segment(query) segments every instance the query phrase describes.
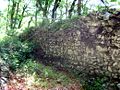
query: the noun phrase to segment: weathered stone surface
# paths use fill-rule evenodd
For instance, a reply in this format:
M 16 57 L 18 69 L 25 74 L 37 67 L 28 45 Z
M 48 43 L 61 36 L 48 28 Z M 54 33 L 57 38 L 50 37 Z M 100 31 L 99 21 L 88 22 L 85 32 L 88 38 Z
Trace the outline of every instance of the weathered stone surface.
M 69 66 L 73 65 L 73 67 L 77 67 L 79 70 L 84 72 L 89 73 L 89 72 L 99 74 L 99 73 L 104 74 L 115 77 L 120 78 L 120 21 L 115 21 L 114 18 L 110 18 L 110 20 L 98 20 L 100 19 L 96 18 L 100 16 L 90 15 L 86 17 L 80 17 L 82 18 L 72 22 L 71 22 L 70 26 L 67 28 L 63 30 L 62 27 L 60 30 L 56 31 L 50 31 L 46 29 L 37 28 L 34 33 L 35 33 L 35 36 L 32 38 L 37 42 L 38 42 L 40 46 L 45 53 L 47 55 L 58 56 L 62 57 L 61 61 L 58 61 L 56 59 L 56 65 L 59 62 L 63 63 L 61 64 L 66 64 Z M 65 58 L 65 62 L 64 60 Z
M 4 60 L 2 60 L 1 56 L 0 58 L 0 86 L 2 86 L 7 83 L 9 75 L 9 67 L 7 63 L 6 64 Z

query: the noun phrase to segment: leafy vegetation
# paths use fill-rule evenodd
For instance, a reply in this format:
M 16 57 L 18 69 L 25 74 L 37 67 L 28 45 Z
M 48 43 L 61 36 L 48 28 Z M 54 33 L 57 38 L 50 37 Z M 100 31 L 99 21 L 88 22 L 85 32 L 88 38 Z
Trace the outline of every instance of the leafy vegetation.
M 73 83 L 75 82 L 71 80 L 68 76 L 61 72 L 59 72 L 48 66 L 45 66 L 41 64 L 39 64 L 32 60 L 30 60 L 26 62 L 23 66 L 21 70 L 22 71 L 18 71 L 19 73 L 23 73 L 26 77 L 26 74 L 29 74 L 34 77 L 35 81 L 35 82 L 32 83 L 36 83 L 36 82 L 42 87 L 47 88 L 50 87 L 48 88 L 56 87 L 56 85 L 61 84 L 62 85 L 66 85 L 70 83 L 70 82 Z
M 86 90 L 104 90 L 105 89 L 104 82 L 104 78 L 100 79 L 102 78 L 98 77 L 95 79 L 93 77 L 93 80 L 90 80 L 86 82 L 85 86 Z
M 14 37 L 8 36 L 9 37 L 4 37 L 4 41 L 3 39 L 0 43 L 1 48 L 0 46 L 0 50 L 1 56 L 10 66 L 10 69 L 13 70 L 14 70 L 20 67 L 21 65 L 21 63 L 25 63 L 26 61 L 26 59 L 28 59 L 32 57 L 31 54 L 31 50 L 32 52 L 33 47 L 32 43 L 28 43 L 24 42 L 24 43 L 20 41 L 18 37 Z
M 19 89 L 28 90 L 28 89 L 32 90 L 34 89 L 45 90 L 49 88 L 52 88 L 60 86 L 68 86 L 68 85 L 76 83 L 76 80 L 74 79 L 70 80 L 72 79 L 65 74 L 66 73 L 60 72 L 59 72 L 48 66 L 44 66 L 43 64 L 36 63 L 36 62 L 30 59 L 27 62 L 22 65 L 23 67 L 21 69 L 17 70 L 15 74 L 11 75 L 11 78 L 6 87 L 10 89 L 11 88 L 13 90 Z
M 22 73 L 26 72 L 30 74 L 35 74 L 36 72 L 36 75 L 40 78 L 38 79 L 42 79 L 40 81 L 44 80 L 43 81 L 45 80 L 45 82 L 47 78 L 49 82 L 47 82 L 48 85 L 50 81 L 51 83 L 50 84 L 54 85 L 58 83 L 63 83 L 61 84 L 65 85 L 69 84 L 70 81 L 72 83 L 74 81 L 69 80 L 71 79 L 66 76 L 68 75 L 65 75 L 65 74 L 61 72 L 61 73 L 55 70 L 55 69 L 48 66 L 45 66 L 41 64 L 35 62 L 35 61 L 30 60 L 24 64 L 21 70 L 21 72 L 24 72 Z

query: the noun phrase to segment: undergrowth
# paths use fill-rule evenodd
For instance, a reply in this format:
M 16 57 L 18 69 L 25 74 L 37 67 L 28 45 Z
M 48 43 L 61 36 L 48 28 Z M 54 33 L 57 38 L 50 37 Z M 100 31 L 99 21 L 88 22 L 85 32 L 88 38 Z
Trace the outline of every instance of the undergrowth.
M 62 86 L 64 87 L 69 85 L 77 83 L 75 79 L 72 79 L 64 73 L 63 72 L 59 72 L 48 66 L 43 66 L 45 65 L 36 62 L 30 59 L 25 62 L 27 63 L 22 64 L 22 67 L 18 69 L 14 73 L 10 74 L 10 78 L 8 83 L 7 84 L 4 88 L 6 90 L 6 89 L 11 90 L 47 90 L 51 88 Z
M 18 37 L 16 37 L 6 36 L 0 43 L 0 54 L 2 58 L 5 62 L 9 64 L 10 69 L 14 71 L 15 70 L 18 68 L 20 68 L 21 64 L 26 62 L 28 60 L 26 59 L 32 58 L 31 51 L 32 53 L 32 50 L 34 47 L 33 43 L 21 42 Z
M 61 85 L 67 85 L 71 82 L 72 83 L 74 83 L 67 75 L 61 72 L 59 72 L 48 66 L 43 66 L 45 65 L 36 62 L 32 60 L 28 60 L 25 64 L 21 65 L 24 67 L 20 68 L 22 69 L 17 72 L 20 73 L 21 73 L 25 76 L 30 75 L 34 77 L 34 81 L 32 82 L 37 83 L 42 87 L 47 88 L 49 88 L 47 87 L 51 88 L 56 86 L 60 84 Z

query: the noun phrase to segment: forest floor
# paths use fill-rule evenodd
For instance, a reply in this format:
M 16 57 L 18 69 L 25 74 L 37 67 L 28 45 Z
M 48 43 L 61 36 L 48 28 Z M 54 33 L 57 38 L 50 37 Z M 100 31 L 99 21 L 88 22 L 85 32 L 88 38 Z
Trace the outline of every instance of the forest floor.
M 19 70 L 15 73 L 11 73 L 10 71 L 10 76 L 8 77 L 10 77 L 7 84 L 4 84 L 2 88 L 0 89 L 3 90 L 83 90 L 82 85 L 81 85 L 79 80 L 75 79 L 74 76 L 71 75 L 65 71 L 55 70 L 56 69 L 49 67 L 51 66 L 46 66 L 42 64 L 37 64 L 35 65 L 33 65 L 33 66 L 32 68 L 28 67 L 27 71 L 23 68 Z M 32 72 L 32 71 L 34 67 L 34 70 L 36 71 Z M 35 68 L 34 66 L 38 66 Z

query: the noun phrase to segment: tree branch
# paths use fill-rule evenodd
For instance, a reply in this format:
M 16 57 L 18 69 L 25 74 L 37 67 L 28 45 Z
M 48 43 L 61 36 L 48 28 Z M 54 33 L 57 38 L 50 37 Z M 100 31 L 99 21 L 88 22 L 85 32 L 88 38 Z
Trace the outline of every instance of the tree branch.
M 72 3 L 72 4 L 69 11 L 69 18 L 71 18 L 72 14 L 72 12 L 74 9 L 75 4 L 76 0 L 74 0 Z

